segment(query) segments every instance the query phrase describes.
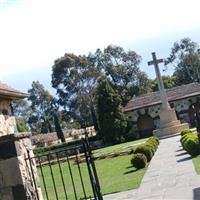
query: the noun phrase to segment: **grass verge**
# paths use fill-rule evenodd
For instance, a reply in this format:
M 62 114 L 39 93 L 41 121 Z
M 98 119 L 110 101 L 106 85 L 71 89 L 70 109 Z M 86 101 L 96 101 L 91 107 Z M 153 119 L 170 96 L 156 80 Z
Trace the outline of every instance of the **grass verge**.
M 95 161 L 101 186 L 102 192 L 104 194 L 114 193 L 122 191 L 130 190 L 131 189 L 138 188 L 145 173 L 146 169 L 137 170 L 131 166 L 130 161 L 132 155 L 128 155 L 124 156 L 120 156 L 115 158 L 109 159 L 99 160 Z M 61 165 L 63 172 L 64 180 L 67 191 L 68 197 L 69 200 L 75 199 L 74 193 L 71 180 L 69 173 L 69 170 L 66 163 L 62 163 Z M 64 192 L 58 165 L 52 165 L 52 167 L 57 191 L 59 200 L 65 200 Z M 48 166 L 44 166 L 42 167 L 44 174 L 45 180 L 50 200 L 55 200 L 55 193 L 53 187 L 53 182 L 50 174 L 50 170 Z M 78 199 L 83 198 L 83 193 L 81 185 L 80 178 L 78 174 L 78 170 L 77 165 L 75 165 L 71 162 L 72 171 L 76 190 Z M 84 182 L 85 188 L 87 196 L 92 195 L 92 190 L 88 174 L 87 168 L 85 162 L 80 165 Z M 43 182 L 41 178 L 40 182 L 43 190 L 44 198 L 45 199 L 45 195 Z M 40 179 L 41 177 L 41 172 L 38 168 Z
M 199 174 L 200 174 L 200 155 L 198 156 L 197 156 L 192 159 L 195 169 L 196 173 Z

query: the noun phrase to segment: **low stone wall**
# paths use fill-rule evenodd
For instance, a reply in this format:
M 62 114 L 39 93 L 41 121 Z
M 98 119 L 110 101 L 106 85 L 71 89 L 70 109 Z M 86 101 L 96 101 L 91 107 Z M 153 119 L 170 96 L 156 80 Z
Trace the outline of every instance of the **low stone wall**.
M 38 178 L 36 165 L 34 160 L 31 162 L 27 159 L 28 157 L 27 151 L 29 151 L 31 157 L 33 154 L 31 144 L 29 137 L 29 134 L 13 134 L 7 135 L 0 137 L 0 199 L 3 200 L 37 200 L 35 199 L 43 200 Z M 35 186 L 32 175 L 32 172 L 35 178 Z M 31 170 L 32 166 L 32 171 Z

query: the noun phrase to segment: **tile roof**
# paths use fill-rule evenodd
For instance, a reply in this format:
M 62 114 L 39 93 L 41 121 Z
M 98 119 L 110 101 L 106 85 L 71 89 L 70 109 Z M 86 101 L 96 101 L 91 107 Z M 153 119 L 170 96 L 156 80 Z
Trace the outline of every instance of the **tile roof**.
M 168 101 L 174 101 L 179 99 L 183 99 L 188 97 L 195 96 L 200 94 L 200 84 L 195 82 L 196 83 L 192 83 L 185 85 L 183 85 L 175 87 L 168 89 L 166 89 L 167 97 L 168 97 Z M 154 105 L 161 104 L 160 95 L 159 96 L 159 91 L 155 92 L 154 92 L 143 95 L 137 97 L 133 97 L 128 103 L 125 107 L 124 110 L 126 112 L 133 110 L 140 109 L 138 108 L 146 107 Z
M 23 98 L 27 97 L 27 94 L 21 92 L 11 87 L 4 83 L 0 82 L 0 96 L 4 96 L 10 98 Z

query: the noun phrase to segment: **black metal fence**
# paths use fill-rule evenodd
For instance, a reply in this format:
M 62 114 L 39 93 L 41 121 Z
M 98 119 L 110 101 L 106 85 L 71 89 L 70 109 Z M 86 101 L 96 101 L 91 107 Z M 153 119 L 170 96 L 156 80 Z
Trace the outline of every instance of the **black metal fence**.
M 87 136 L 83 140 L 82 145 L 76 147 L 70 148 L 66 148 L 61 150 L 48 153 L 31 157 L 29 153 L 27 159 L 31 167 L 32 159 L 35 159 L 37 166 L 44 199 L 49 200 L 84 200 L 88 199 L 95 200 L 103 200 L 102 196 L 98 177 L 94 161 Z M 36 194 L 38 200 L 39 200 L 39 197 L 36 185 L 36 178 L 34 175 L 33 169 L 31 169 L 31 173 Z

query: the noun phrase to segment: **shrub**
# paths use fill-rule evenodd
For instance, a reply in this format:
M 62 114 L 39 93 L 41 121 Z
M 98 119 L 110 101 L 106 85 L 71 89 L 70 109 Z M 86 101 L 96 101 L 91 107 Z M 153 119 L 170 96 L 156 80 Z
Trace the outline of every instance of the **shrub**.
M 158 146 L 160 142 L 158 138 L 159 137 L 153 136 L 152 136 L 146 141 L 150 140 L 153 141 L 154 141 Z
M 134 167 L 137 169 L 140 169 L 146 167 L 147 163 L 147 159 L 145 155 L 141 153 L 136 153 L 138 154 L 134 154 L 131 160 L 131 163 L 133 166 Z
M 181 136 L 183 136 L 190 133 L 194 133 L 189 129 L 183 129 L 181 132 Z
M 184 150 L 185 148 L 186 152 L 187 150 L 185 146 L 186 143 L 189 138 L 191 139 L 192 137 L 194 139 L 198 137 L 196 135 L 192 133 L 188 133 L 188 134 L 183 135 L 180 141 L 181 141 L 181 143 Z
M 150 146 L 143 144 L 141 145 L 140 145 L 136 148 L 135 153 L 138 154 L 136 153 L 141 153 L 145 155 L 147 159 L 148 163 L 150 161 L 153 156 L 154 155 L 153 150 Z
M 59 144 L 54 145 L 46 147 L 38 147 L 33 150 L 34 154 L 37 155 L 41 153 L 49 152 L 64 148 L 69 147 L 82 145 L 82 141 L 80 138 L 79 140 L 69 141 L 71 142 L 66 142 Z M 98 141 L 98 137 L 97 136 L 93 136 L 88 138 L 89 142 L 93 142 Z
M 197 135 L 196 137 L 191 135 L 192 136 L 188 136 L 183 144 L 184 148 L 191 156 L 195 156 L 199 155 L 200 151 L 200 146 L 199 141 Z
M 135 148 L 130 148 L 128 152 L 128 154 L 133 154 L 135 152 Z
M 157 144 L 155 142 L 151 141 L 148 141 L 144 144 L 150 147 L 153 151 L 153 153 L 155 153 L 157 149 Z

